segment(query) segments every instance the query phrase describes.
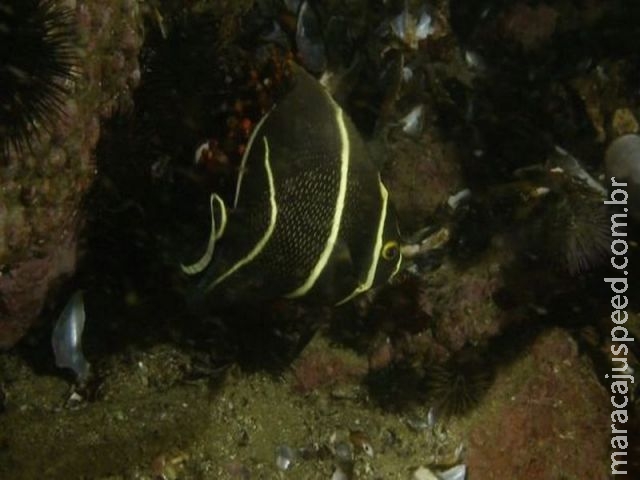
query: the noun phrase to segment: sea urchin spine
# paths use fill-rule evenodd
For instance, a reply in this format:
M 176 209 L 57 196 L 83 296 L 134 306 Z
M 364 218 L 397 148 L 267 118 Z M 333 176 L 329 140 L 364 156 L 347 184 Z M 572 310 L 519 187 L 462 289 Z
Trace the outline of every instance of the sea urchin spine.
M 49 130 L 61 112 L 65 96 L 70 88 L 66 84 L 73 74 L 74 55 L 73 50 L 74 31 L 73 24 L 73 12 L 53 0 L 11 0 L 0 3 L 0 151 L 3 157 L 8 156 L 11 147 L 19 152 L 30 145 L 40 129 Z
M 441 364 L 432 365 L 428 367 L 425 375 L 426 385 L 430 399 L 438 414 L 446 417 L 464 415 L 478 405 L 493 381 L 493 369 L 489 362 L 478 357 L 478 355 L 463 352 L 455 358 Z

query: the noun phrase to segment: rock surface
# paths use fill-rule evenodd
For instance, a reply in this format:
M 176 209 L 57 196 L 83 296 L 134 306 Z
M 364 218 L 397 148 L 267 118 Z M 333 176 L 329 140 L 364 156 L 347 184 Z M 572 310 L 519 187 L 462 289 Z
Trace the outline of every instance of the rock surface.
M 62 116 L 50 133 L 39 135 L 31 151 L 13 152 L 0 165 L 0 350 L 15 344 L 38 318 L 50 289 L 74 271 L 77 257 L 77 233 L 83 221 L 79 213 L 82 200 L 96 173 L 93 151 L 100 136 L 100 123 L 117 109 L 130 107 L 132 89 L 137 85 L 140 75 L 138 56 L 142 43 L 137 2 L 129 0 L 109 1 L 74 1 L 76 29 L 79 42 L 77 66 L 72 88 L 64 103 Z
M 579 354 L 576 342 L 563 330 L 551 330 L 541 335 L 523 358 L 499 374 L 481 408 L 473 415 L 468 432 L 467 454 L 466 458 L 470 473 L 475 477 L 488 480 L 512 478 L 535 480 L 558 478 L 589 480 L 603 480 L 608 478 L 608 461 L 609 401 L 605 390 L 598 382 L 589 360 Z

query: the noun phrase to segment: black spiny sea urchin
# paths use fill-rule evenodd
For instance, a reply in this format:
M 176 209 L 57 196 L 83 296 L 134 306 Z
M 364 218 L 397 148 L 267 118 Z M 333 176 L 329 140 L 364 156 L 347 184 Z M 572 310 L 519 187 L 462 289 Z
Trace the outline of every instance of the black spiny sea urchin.
M 18 151 L 30 146 L 34 135 L 40 129 L 49 129 L 61 111 L 68 88 L 64 83 L 72 76 L 74 59 L 73 46 L 74 33 L 72 12 L 54 0 L 3 0 L 0 4 L 0 151 L 4 157 L 12 147 Z
M 547 224 L 548 248 L 553 258 L 572 275 L 583 273 L 602 262 L 607 254 L 610 241 L 609 220 L 605 206 L 599 196 L 585 189 L 573 188 L 557 200 L 550 214 Z
M 456 416 L 465 414 L 478 405 L 493 381 L 493 369 L 489 362 L 483 360 L 473 353 L 463 352 L 455 358 L 443 363 L 429 366 L 426 371 L 425 380 L 429 398 L 439 415 L 447 416 Z

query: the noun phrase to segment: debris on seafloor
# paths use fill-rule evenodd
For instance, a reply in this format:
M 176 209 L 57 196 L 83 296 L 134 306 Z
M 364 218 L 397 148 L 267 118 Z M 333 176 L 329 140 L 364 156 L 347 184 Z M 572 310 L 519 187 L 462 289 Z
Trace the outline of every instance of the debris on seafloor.
M 455 210 L 466 200 L 471 196 L 471 191 L 466 188 L 454 194 L 449 197 L 447 201 L 447 205 L 453 210 Z
M 622 136 L 633 133 L 637 134 L 640 130 L 640 125 L 633 112 L 628 108 L 618 108 L 613 114 L 610 123 L 611 134 L 615 137 Z
M 85 313 L 83 295 L 81 291 L 77 291 L 72 296 L 64 308 L 57 321 L 52 333 L 51 342 L 55 357 L 56 365 L 60 368 L 70 368 L 76 375 L 78 382 L 82 383 L 88 378 L 90 366 L 86 359 L 82 350 L 82 337 L 85 321 Z
M 345 441 L 335 441 L 331 443 L 331 444 L 335 460 L 342 465 L 348 465 L 352 463 L 354 458 L 354 454 L 353 449 L 351 444 Z
M 444 247 L 449 241 L 451 236 L 449 228 L 445 227 L 442 227 L 436 230 L 430 228 L 426 228 L 414 235 L 415 239 L 414 241 L 408 242 L 401 247 L 403 258 L 410 259 Z
M 292 448 L 287 445 L 281 445 L 276 448 L 276 464 L 279 470 L 285 471 L 290 469 L 294 465 L 296 457 L 296 452 Z
M 332 474 L 331 479 L 332 480 L 349 480 L 349 474 L 345 473 L 343 469 L 338 466 L 338 468 L 337 466 Z
M 429 34 L 433 32 L 432 18 L 426 10 L 426 8 L 421 11 L 419 17 L 415 16 L 409 11 L 408 2 L 405 2 L 405 6 L 402 12 L 390 22 L 391 29 L 394 35 L 404 43 L 408 47 L 413 50 L 417 49 L 420 41 L 426 39 Z
M 367 434 L 363 432 L 358 430 L 359 431 L 351 431 L 349 437 L 350 440 L 355 449 L 361 451 L 370 457 L 374 457 L 374 451 L 369 438 Z
M 592 189 L 595 193 L 602 195 L 606 195 L 606 189 L 589 174 L 575 157 L 559 146 L 556 146 L 553 152 L 547 161 L 550 167 L 556 169 L 560 169 L 565 173 L 577 180 L 582 182 Z
M 177 452 L 173 455 L 161 454 L 154 458 L 151 464 L 151 471 L 153 474 L 155 479 L 164 480 L 175 480 L 180 478 L 181 469 L 183 468 L 185 463 L 189 459 L 189 455 L 183 452 Z
M 461 464 L 443 471 L 434 471 L 426 467 L 420 467 L 413 472 L 411 479 L 414 480 L 466 480 L 466 465 Z
M 487 65 L 485 60 L 481 54 L 473 50 L 466 50 L 464 54 L 464 59 L 466 63 L 470 70 L 478 73 L 483 74 L 487 72 Z
M 406 419 L 407 425 L 413 430 L 418 432 L 421 431 L 434 428 L 438 419 L 437 420 L 436 410 L 433 406 L 428 411 L 425 418 L 420 417 L 412 416 Z
M 416 137 L 420 135 L 422 131 L 424 123 L 424 106 L 420 104 L 411 109 L 412 110 L 399 121 L 402 126 L 402 130 L 410 136 Z

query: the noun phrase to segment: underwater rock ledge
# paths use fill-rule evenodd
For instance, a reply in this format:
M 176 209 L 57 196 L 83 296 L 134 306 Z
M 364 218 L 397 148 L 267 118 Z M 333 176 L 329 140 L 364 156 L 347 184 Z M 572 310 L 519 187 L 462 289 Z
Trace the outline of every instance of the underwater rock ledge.
M 41 312 L 50 289 L 61 279 L 74 271 L 77 257 L 77 231 L 82 222 L 79 213 L 82 200 L 95 175 L 94 148 L 100 135 L 100 122 L 119 108 L 127 108 L 131 103 L 131 91 L 137 85 L 140 76 L 138 56 L 142 41 L 137 2 L 129 0 L 99 1 L 78 0 L 64 4 L 74 6 L 69 16 L 77 35 L 73 75 L 65 79 L 65 92 L 62 97 L 59 115 L 48 130 L 37 124 L 30 125 L 28 148 L 10 150 L 0 158 L 0 349 L 9 348 L 19 341 Z M 39 2 L 40 8 L 47 3 Z

